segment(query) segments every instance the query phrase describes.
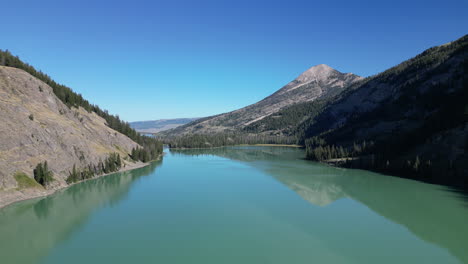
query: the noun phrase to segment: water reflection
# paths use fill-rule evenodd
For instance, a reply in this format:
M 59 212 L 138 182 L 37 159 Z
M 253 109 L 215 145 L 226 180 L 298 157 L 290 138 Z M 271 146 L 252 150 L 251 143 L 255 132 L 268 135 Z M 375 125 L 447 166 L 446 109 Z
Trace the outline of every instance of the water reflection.
M 127 195 L 130 188 L 139 178 L 150 174 L 161 164 L 161 160 L 146 167 L 99 178 L 75 185 L 54 195 L 39 199 L 27 201 L 15 204 L 0 210 L 0 258 L 3 263 L 35 263 L 39 259 L 47 255 L 49 251 L 79 229 L 97 209 L 107 206 L 112 206 L 122 200 Z
M 468 263 L 468 211 L 466 207 L 466 192 L 455 192 L 448 188 L 394 177 L 386 176 L 366 171 L 335 168 L 302 160 L 303 151 L 291 148 L 287 149 L 275 147 L 236 147 L 198 150 L 183 150 L 171 151 L 175 154 L 186 155 L 215 155 L 246 163 L 263 171 L 295 192 L 305 200 L 317 206 L 327 206 L 336 201 L 343 198 L 351 199 L 366 206 L 375 212 L 393 222 L 404 226 L 421 239 L 447 249 L 453 255 L 464 263 Z M 283 162 L 275 162 L 279 159 Z

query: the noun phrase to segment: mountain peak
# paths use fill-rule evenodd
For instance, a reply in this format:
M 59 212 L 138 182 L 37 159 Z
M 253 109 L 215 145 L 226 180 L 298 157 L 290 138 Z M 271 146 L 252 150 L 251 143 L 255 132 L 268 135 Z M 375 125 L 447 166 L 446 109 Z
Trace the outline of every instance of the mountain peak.
M 338 73 L 338 71 L 329 66 L 325 64 L 320 64 L 310 68 L 301 74 L 296 80 L 302 82 L 306 82 L 314 80 L 321 80 L 325 78 L 325 79 L 331 75 L 335 73 Z
M 313 66 L 306 71 L 327 71 L 334 70 L 333 68 L 325 64 L 320 64 Z

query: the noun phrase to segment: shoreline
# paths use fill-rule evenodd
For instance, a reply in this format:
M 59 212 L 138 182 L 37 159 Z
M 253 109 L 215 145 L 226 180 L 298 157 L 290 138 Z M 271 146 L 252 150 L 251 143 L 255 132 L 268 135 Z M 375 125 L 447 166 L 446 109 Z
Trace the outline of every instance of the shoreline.
M 258 144 L 248 145 L 248 144 L 245 146 L 263 146 L 280 147 L 285 147 L 300 148 L 304 148 L 305 146 L 294 144 Z M 244 145 L 239 145 L 242 146 Z
M 176 150 L 181 150 L 200 149 L 213 149 L 227 147 L 246 146 L 260 146 L 279 147 L 283 147 L 300 148 L 304 148 L 305 146 L 293 144 L 238 144 L 236 145 L 229 145 L 213 147 L 201 148 L 172 148 L 168 147 L 169 150 L 173 149 Z
M 36 188 L 31 188 L 20 190 L 12 190 L 0 191 L 0 209 L 6 208 L 6 207 L 16 203 L 28 200 L 44 197 L 55 194 L 57 192 L 68 188 L 76 184 L 82 183 L 91 180 L 106 176 L 113 174 L 132 170 L 148 166 L 151 162 L 159 160 L 162 158 L 162 154 L 158 159 L 145 163 L 139 162 L 128 165 L 115 172 L 99 175 L 92 178 L 70 184 L 66 185 L 62 185 L 57 188 L 52 189 Z M 1 197 L 2 192 L 5 197 Z

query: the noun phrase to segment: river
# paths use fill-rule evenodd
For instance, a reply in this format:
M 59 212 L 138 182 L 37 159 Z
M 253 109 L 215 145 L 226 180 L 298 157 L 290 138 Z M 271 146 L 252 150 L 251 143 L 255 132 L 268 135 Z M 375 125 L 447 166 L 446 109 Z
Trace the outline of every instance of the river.
M 281 147 L 256 147 L 245 146 L 200 150 L 167 151 L 163 159 L 143 168 L 111 175 L 77 184 L 48 197 L 16 203 L 0 210 L 0 263 L 114 263 L 312 263 L 468 263 L 468 200 L 465 195 L 445 187 L 358 170 L 342 169 L 303 160 L 304 153 L 301 149 Z

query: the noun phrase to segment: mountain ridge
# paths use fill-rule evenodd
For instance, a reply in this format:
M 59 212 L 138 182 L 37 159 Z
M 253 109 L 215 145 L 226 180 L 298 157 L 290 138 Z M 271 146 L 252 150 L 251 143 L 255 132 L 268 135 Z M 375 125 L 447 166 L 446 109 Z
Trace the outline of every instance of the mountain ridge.
M 319 64 L 308 69 L 293 80 L 272 94 L 266 97 L 258 102 L 234 111 L 204 118 L 168 131 L 164 131 L 162 135 L 170 136 L 194 133 L 215 133 L 233 131 L 240 129 L 262 119 L 271 114 L 291 105 L 316 100 L 316 99 L 330 97 L 343 91 L 352 84 L 363 80 L 364 78 L 351 73 L 342 73 L 324 64 Z

